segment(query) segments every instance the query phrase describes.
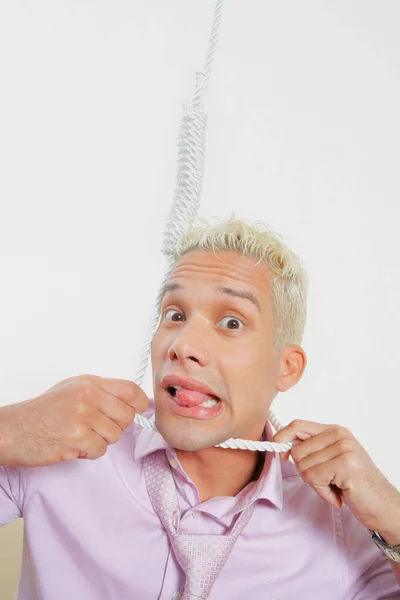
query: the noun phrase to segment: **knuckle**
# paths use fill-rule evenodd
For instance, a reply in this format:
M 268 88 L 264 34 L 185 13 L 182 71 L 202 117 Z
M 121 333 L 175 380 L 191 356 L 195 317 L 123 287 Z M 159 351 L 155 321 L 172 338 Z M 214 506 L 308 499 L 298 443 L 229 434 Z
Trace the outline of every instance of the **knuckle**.
M 75 406 L 76 412 L 79 415 L 83 415 L 87 414 L 88 410 L 88 405 L 85 400 L 82 400 L 82 399 L 78 401 Z
M 354 445 L 352 441 L 348 439 L 344 438 L 341 438 L 337 443 L 338 450 L 343 454 L 348 453 L 352 453 L 354 450 Z
M 71 434 L 72 439 L 77 440 L 81 440 L 85 438 L 86 432 L 86 427 L 81 423 L 74 423 L 72 426 L 70 436 Z
M 343 438 L 348 437 L 349 432 L 348 429 L 340 425 L 336 424 L 333 427 L 334 430 L 338 438 Z
M 347 428 L 342 426 L 340 429 L 342 436 L 350 440 L 353 439 L 354 439 L 354 437 L 350 430 Z
M 294 461 L 296 462 L 301 460 L 302 456 L 302 453 L 300 449 L 299 450 L 299 445 L 294 445 L 291 451 L 291 456 L 292 456 Z
M 84 381 L 93 379 L 94 377 L 93 375 L 85 373 L 78 376 L 77 379 L 80 380 Z
M 126 405 L 125 406 L 123 410 L 123 419 L 124 423 L 127 426 L 132 423 L 135 417 L 136 412 L 134 408 L 132 406 Z
M 93 385 L 88 381 L 84 381 L 79 383 L 79 397 L 82 398 L 86 398 L 90 396 L 93 392 Z
M 309 484 L 312 484 L 313 480 L 313 475 L 311 467 L 310 469 L 305 469 L 307 470 L 303 471 L 301 475 L 304 481 Z
M 341 434 L 340 433 L 341 426 L 337 424 L 332 424 L 330 427 L 331 430 L 337 435 Z
M 347 453 L 341 455 L 340 458 L 343 467 L 350 470 L 354 471 L 360 467 L 360 464 L 358 458 L 352 453 L 347 452 Z

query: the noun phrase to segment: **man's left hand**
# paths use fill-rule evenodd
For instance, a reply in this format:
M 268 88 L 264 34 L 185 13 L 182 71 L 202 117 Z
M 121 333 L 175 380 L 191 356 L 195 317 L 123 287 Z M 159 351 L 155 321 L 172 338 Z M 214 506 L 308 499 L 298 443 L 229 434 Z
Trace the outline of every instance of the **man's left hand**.
M 295 420 L 275 434 L 274 441 L 279 443 L 291 441 L 296 442 L 291 450 L 281 455 L 282 460 L 286 462 L 291 454 L 302 479 L 322 498 L 338 509 L 345 503 L 360 523 L 367 528 L 378 531 L 384 538 L 387 532 L 394 533 L 393 528 L 397 528 L 396 537 L 400 534 L 400 508 L 400 493 L 385 477 L 372 460 L 366 451 L 349 430 L 338 425 L 328 425 L 302 420 Z M 400 538 L 396 543 L 400 544 Z

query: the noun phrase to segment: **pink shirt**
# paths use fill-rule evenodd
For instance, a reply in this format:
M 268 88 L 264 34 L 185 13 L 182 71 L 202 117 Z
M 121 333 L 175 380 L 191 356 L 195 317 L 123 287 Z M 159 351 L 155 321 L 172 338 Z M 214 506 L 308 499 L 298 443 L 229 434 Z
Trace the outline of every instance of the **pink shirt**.
M 164 447 L 175 478 L 181 511 L 181 529 L 183 533 L 222 534 L 228 529 L 234 516 L 248 500 L 257 502 L 252 518 L 237 542 L 210 595 L 210 600 L 286 600 L 290 598 L 328 600 L 375 600 L 385 598 L 400 598 L 400 589 L 391 570 L 390 561 L 374 544 L 368 531 L 358 523 L 346 506 L 337 512 L 302 481 L 293 462 L 281 463 L 279 455 L 268 452 L 260 479 L 249 484 L 236 497 L 216 497 L 201 504 L 196 486 L 183 470 L 175 453 L 158 434 L 146 431 L 133 424 L 125 432 L 120 441 L 110 446 L 104 456 L 96 460 L 73 460 L 50 466 L 19 469 L 0 467 L 0 525 L 22 516 L 25 528 L 22 570 L 16 600 L 179 600 L 185 578 L 170 550 L 168 538 L 151 506 L 142 471 L 142 456 Z M 272 439 L 273 432 L 268 422 L 266 431 L 268 439 Z

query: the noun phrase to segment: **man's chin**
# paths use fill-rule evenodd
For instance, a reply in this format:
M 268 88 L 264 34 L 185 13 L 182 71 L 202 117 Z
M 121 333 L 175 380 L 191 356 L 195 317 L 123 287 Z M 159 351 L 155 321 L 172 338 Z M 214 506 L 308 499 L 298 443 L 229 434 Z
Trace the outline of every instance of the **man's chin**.
M 193 423 L 168 423 L 162 418 L 158 419 L 156 414 L 155 423 L 159 432 L 171 447 L 185 451 L 198 451 L 215 446 L 225 441 L 231 436 L 225 436 L 220 430 L 217 432 L 207 431 L 207 429 L 201 426 L 201 422 Z M 192 418 L 190 421 L 194 421 Z

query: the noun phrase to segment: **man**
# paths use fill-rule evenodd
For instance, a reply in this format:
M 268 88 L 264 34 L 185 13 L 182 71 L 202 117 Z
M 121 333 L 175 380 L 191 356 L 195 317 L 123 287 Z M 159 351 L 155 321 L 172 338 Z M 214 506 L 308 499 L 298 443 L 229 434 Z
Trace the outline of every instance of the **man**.
M 306 318 L 307 279 L 300 260 L 271 232 L 236 219 L 214 225 L 194 226 L 180 241 L 175 265 L 165 285 L 159 324 L 152 343 L 153 398 L 148 409 L 145 393 L 132 382 L 85 375 L 63 381 L 38 398 L 0 409 L 0 523 L 24 516 L 25 544 L 18 600 L 130 600 L 210 598 L 216 600 L 310 598 L 361 600 L 400 597 L 400 567 L 375 546 L 367 529 L 375 530 L 392 546 L 400 544 L 400 493 L 389 483 L 351 433 L 342 427 L 296 420 L 275 435 L 274 441 L 297 441 L 291 452 L 295 464 L 276 454 L 216 448 L 229 437 L 273 441 L 273 430 L 267 420 L 271 402 L 278 392 L 288 390 L 300 380 L 306 365 L 306 355 L 300 345 Z M 159 435 L 132 424 L 135 412 L 155 413 Z

